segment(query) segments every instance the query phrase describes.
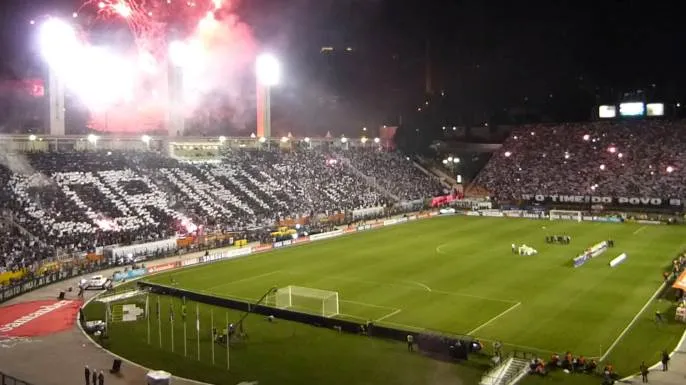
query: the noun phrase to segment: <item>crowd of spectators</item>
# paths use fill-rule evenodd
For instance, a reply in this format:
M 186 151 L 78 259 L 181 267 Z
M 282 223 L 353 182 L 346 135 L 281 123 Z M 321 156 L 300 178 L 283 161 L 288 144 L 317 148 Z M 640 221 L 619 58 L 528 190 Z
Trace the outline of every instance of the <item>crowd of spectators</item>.
M 515 129 L 477 177 L 475 183 L 485 187 L 497 198 L 516 199 L 526 194 L 556 195 L 561 194 L 624 197 L 680 198 L 686 196 L 686 153 L 682 148 L 681 136 L 686 126 L 686 121 L 642 120 L 634 121 L 578 123 L 547 125 L 530 125 Z
M 444 188 L 437 177 L 429 176 L 423 171 L 416 167 L 411 160 L 399 153 L 391 152 L 370 151 L 366 149 L 354 149 L 340 154 L 355 168 L 367 176 L 382 189 L 401 200 L 411 200 L 420 199 L 430 196 L 436 196 L 444 194 Z
M 94 251 L 97 247 L 163 239 L 181 233 L 192 233 L 202 225 L 206 231 L 245 231 L 271 227 L 281 218 L 325 214 L 376 206 L 391 206 L 395 199 L 429 198 L 441 190 L 435 181 L 415 168 L 412 163 L 397 155 L 370 151 L 369 156 L 355 151 L 348 162 L 338 153 L 315 149 L 284 151 L 278 150 L 231 150 L 222 155 L 221 162 L 197 164 L 185 163 L 159 154 L 103 151 L 93 152 L 39 153 L 5 156 L 0 163 L 0 206 L 7 213 L 2 248 L 2 268 L 9 269 L 57 254 Z

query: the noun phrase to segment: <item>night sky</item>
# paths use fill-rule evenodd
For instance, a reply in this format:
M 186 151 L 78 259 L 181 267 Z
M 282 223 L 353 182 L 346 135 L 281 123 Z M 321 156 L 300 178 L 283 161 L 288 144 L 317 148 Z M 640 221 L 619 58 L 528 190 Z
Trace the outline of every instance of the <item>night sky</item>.
M 299 111 L 310 120 L 316 112 L 306 111 L 307 105 L 333 103 L 327 107 L 339 127 L 388 124 L 396 124 L 402 115 L 406 122 L 417 122 L 416 109 L 428 99 L 440 101 L 440 111 L 434 111 L 434 120 L 469 125 L 485 121 L 507 120 L 508 112 L 525 110 L 534 113 L 532 119 L 565 120 L 587 120 L 595 104 L 620 101 L 624 94 L 641 91 L 647 100 L 671 103 L 686 99 L 685 53 L 686 29 L 681 26 L 681 14 L 675 1 L 591 1 L 377 0 L 242 0 L 238 12 L 253 28 L 259 41 L 278 50 L 286 60 L 292 80 L 281 92 L 281 104 L 305 104 Z M 32 60 L 26 54 L 27 21 L 42 10 L 61 9 L 68 14 L 75 8 L 72 0 L 32 0 L 27 2 L 3 2 L 0 10 L 2 29 L 0 76 L 4 79 L 24 77 L 29 66 L 16 64 Z M 426 49 L 428 43 L 429 51 L 433 96 L 425 96 Z M 322 46 L 334 46 L 335 52 L 328 54 L 319 53 Z M 326 128 L 308 127 L 312 131 Z

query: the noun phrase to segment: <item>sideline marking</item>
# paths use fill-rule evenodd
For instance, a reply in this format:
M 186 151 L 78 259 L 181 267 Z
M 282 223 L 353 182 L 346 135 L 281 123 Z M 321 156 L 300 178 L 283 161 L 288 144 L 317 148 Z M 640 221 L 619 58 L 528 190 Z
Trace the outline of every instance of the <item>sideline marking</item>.
M 641 227 L 634 231 L 633 234 L 634 235 L 638 234 L 639 233 L 647 227 L 645 226 L 641 226 Z
M 521 302 L 517 302 L 517 303 L 507 309 L 479 326 L 472 330 L 467 333 L 468 336 L 472 336 L 477 332 L 488 325 L 497 320 L 511 311 L 517 308 L 521 305 Z
M 380 322 L 388 318 L 392 317 L 396 315 L 402 311 L 402 309 L 398 309 L 381 317 L 375 320 L 374 322 Z
M 653 301 L 661 291 L 665 288 L 666 284 L 663 282 L 660 286 L 648 300 L 644 305 L 614 341 L 606 351 L 600 358 L 600 362 L 604 361 L 611 352 L 616 346 L 619 342 L 643 313 L 646 309 Z

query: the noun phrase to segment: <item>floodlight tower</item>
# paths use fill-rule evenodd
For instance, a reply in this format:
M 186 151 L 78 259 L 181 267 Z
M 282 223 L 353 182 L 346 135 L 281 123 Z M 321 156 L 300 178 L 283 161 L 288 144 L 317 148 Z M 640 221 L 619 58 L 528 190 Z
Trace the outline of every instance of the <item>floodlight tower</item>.
M 49 118 L 49 132 L 50 136 L 65 136 L 65 85 L 63 80 L 52 68 L 48 67 L 48 100 L 49 104 L 48 108 Z
M 180 41 L 174 41 L 169 44 L 168 77 L 168 92 L 167 125 L 168 137 L 174 137 L 183 135 L 185 127 L 183 88 L 183 69 L 186 63 L 188 52 L 186 44 Z
M 48 89 L 48 115 L 49 134 L 53 136 L 65 136 L 65 84 L 63 74 L 68 58 L 73 54 L 76 43 L 76 33 L 71 25 L 61 20 L 54 18 L 49 18 L 40 25 L 39 35 L 39 39 L 41 54 L 47 65 Z
M 270 54 L 261 54 L 256 61 L 256 76 L 257 82 L 256 86 L 257 106 L 257 136 L 261 138 L 271 138 L 271 87 L 275 86 L 280 82 L 281 74 L 281 67 L 277 58 Z

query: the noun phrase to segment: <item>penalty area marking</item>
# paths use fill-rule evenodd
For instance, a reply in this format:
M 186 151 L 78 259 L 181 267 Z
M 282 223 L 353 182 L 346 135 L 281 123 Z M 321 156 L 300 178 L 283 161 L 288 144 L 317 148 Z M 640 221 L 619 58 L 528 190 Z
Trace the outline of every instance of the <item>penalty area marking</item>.
M 419 287 L 416 282 L 412 284 L 408 284 L 408 281 L 395 283 L 385 282 L 347 277 L 324 275 L 317 275 L 319 278 L 337 280 L 345 282 L 361 283 L 370 285 L 374 285 L 390 287 L 400 287 L 413 290 L 419 290 L 429 292 L 433 294 L 440 294 L 458 297 L 470 298 L 488 301 L 506 303 L 513 305 L 519 302 L 514 300 L 489 297 L 485 297 L 457 292 L 451 292 L 433 289 L 427 290 L 427 287 Z M 312 275 L 312 274 L 289 270 L 281 270 L 281 272 L 297 275 Z
M 521 305 L 521 302 L 517 302 L 517 303 L 513 305 L 504 311 L 487 321 L 474 329 L 467 333 L 467 335 L 471 336 L 475 334 L 477 332 L 508 313 L 513 310 L 517 308 Z
M 446 253 L 441 249 L 444 247 L 449 245 L 449 243 L 439 244 L 435 249 L 436 253 L 445 255 Z
M 640 227 L 632 233 L 634 234 L 632 235 L 636 235 L 642 231 L 646 228 L 646 226 L 642 226 Z
M 206 289 L 204 290 L 210 291 L 214 289 L 239 283 L 253 280 L 270 276 L 282 272 L 279 270 L 278 270 L 270 272 L 254 276 L 252 276 L 237 280 L 213 286 Z
M 396 309 L 396 310 L 381 317 L 375 320 L 374 322 L 380 322 L 384 320 L 394 316 L 398 314 L 403 310 L 401 309 Z
M 379 305 L 362 302 L 350 300 L 339 300 L 340 303 L 347 303 L 362 306 L 370 307 L 388 310 L 396 310 L 397 308 Z
M 432 292 L 432 289 L 427 285 L 421 282 L 417 281 L 410 280 L 406 280 L 405 282 L 413 284 L 423 288 L 424 289 L 429 292 Z

